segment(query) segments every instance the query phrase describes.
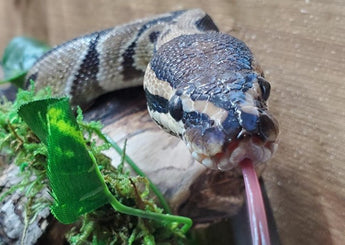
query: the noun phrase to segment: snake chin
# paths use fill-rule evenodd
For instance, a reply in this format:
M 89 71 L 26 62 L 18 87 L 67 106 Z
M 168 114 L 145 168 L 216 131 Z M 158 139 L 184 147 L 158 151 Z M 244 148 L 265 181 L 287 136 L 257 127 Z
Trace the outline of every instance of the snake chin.
M 236 149 L 230 155 L 229 159 L 222 159 L 217 165 L 218 169 L 223 170 L 228 170 L 239 166 L 237 165 L 245 159 L 249 159 L 256 165 L 267 162 L 273 155 L 277 148 L 277 143 L 271 142 L 265 144 L 261 144 L 254 139 L 256 138 L 250 138 L 247 140 L 241 141 Z
M 193 150 L 193 147 L 189 145 L 189 148 L 192 153 L 193 158 L 207 167 L 213 169 L 224 171 L 232 170 L 238 167 L 239 163 L 245 159 L 250 159 L 254 165 L 258 165 L 266 162 L 272 157 L 276 150 L 278 145 L 277 142 L 270 141 L 264 143 L 255 137 L 250 137 L 248 138 L 234 141 L 229 144 L 226 149 L 212 156 L 207 155 Z

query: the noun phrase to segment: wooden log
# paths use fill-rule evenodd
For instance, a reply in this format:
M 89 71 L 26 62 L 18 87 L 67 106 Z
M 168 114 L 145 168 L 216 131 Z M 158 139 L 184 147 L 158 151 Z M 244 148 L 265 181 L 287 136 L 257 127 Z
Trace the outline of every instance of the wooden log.
M 38 244 L 43 241 L 52 244 L 63 244 L 64 238 L 64 234 L 70 226 L 63 225 L 57 222 L 50 213 L 49 207 L 43 208 L 33 219 L 32 215 L 26 213 L 28 202 L 24 192 L 19 189 L 6 196 L 6 198 L 1 202 L 0 211 L 0 244 L 28 244 L 26 245 L 34 244 Z M 9 163 L 3 163 L 2 166 L 8 166 L 2 173 L 0 177 L 0 196 L 15 186 L 17 186 L 23 179 L 23 175 L 21 175 L 19 167 L 13 164 L 7 165 Z M 48 194 L 46 189 L 36 195 L 34 199 L 38 200 L 43 197 L 47 198 Z

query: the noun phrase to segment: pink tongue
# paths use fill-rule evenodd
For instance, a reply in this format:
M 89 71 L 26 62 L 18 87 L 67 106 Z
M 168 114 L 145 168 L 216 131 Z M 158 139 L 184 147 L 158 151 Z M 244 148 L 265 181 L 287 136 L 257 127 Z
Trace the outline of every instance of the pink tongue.
M 246 193 L 247 199 L 248 213 L 250 221 L 251 232 L 252 238 L 252 244 L 259 245 L 270 245 L 270 241 L 268 228 L 266 214 L 264 205 L 261 191 L 257 175 L 255 169 L 251 160 L 249 159 L 244 159 L 239 165 L 241 167 L 245 184 Z

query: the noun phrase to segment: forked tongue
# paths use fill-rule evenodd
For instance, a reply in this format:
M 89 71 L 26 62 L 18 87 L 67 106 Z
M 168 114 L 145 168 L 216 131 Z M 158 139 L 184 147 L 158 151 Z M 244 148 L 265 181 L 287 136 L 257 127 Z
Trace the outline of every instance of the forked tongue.
M 251 160 L 246 158 L 239 164 L 241 168 L 245 184 L 246 193 L 248 210 L 248 214 L 250 222 L 252 241 L 252 245 L 271 245 L 270 240 L 265 209 L 262 196 L 261 190 L 256 172 L 253 164 Z

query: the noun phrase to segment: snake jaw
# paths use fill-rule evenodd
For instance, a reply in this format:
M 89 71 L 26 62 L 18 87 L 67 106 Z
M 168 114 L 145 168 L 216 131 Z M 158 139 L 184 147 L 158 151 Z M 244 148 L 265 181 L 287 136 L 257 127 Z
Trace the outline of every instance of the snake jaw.
M 194 159 L 201 163 L 206 167 L 223 171 L 232 170 L 239 167 L 239 163 L 245 159 L 250 159 L 253 163 L 256 166 L 269 160 L 275 152 L 277 148 L 277 134 L 270 134 L 269 137 L 263 137 L 259 134 L 252 134 L 243 129 L 238 134 L 237 138 L 226 141 L 226 136 L 222 135 L 216 130 L 212 130 L 212 132 L 218 132 L 218 135 L 214 134 L 201 133 L 195 128 L 186 131 L 183 137 Z
M 277 142 L 258 143 L 257 137 L 251 137 L 245 140 L 237 140 L 227 145 L 224 150 L 212 156 L 199 152 L 195 151 L 191 145 L 192 144 L 187 145 L 192 153 L 192 157 L 196 160 L 201 163 L 208 168 L 215 169 L 223 171 L 232 170 L 238 167 L 238 164 L 245 159 L 250 159 L 254 165 L 258 165 L 266 162 L 270 159 L 275 152 L 277 148 Z
M 229 160 L 231 164 L 236 164 L 236 166 L 245 159 L 250 159 L 254 165 L 258 165 L 258 164 L 267 162 L 272 156 L 273 155 L 276 148 L 276 147 L 272 146 L 277 144 L 275 143 L 270 143 L 266 144 L 258 143 L 258 142 L 255 137 L 251 137 L 247 140 L 243 141 L 240 142 L 238 146 L 232 153 Z M 221 170 L 225 170 L 227 169 L 227 165 L 224 166 L 220 165 L 218 166 Z

